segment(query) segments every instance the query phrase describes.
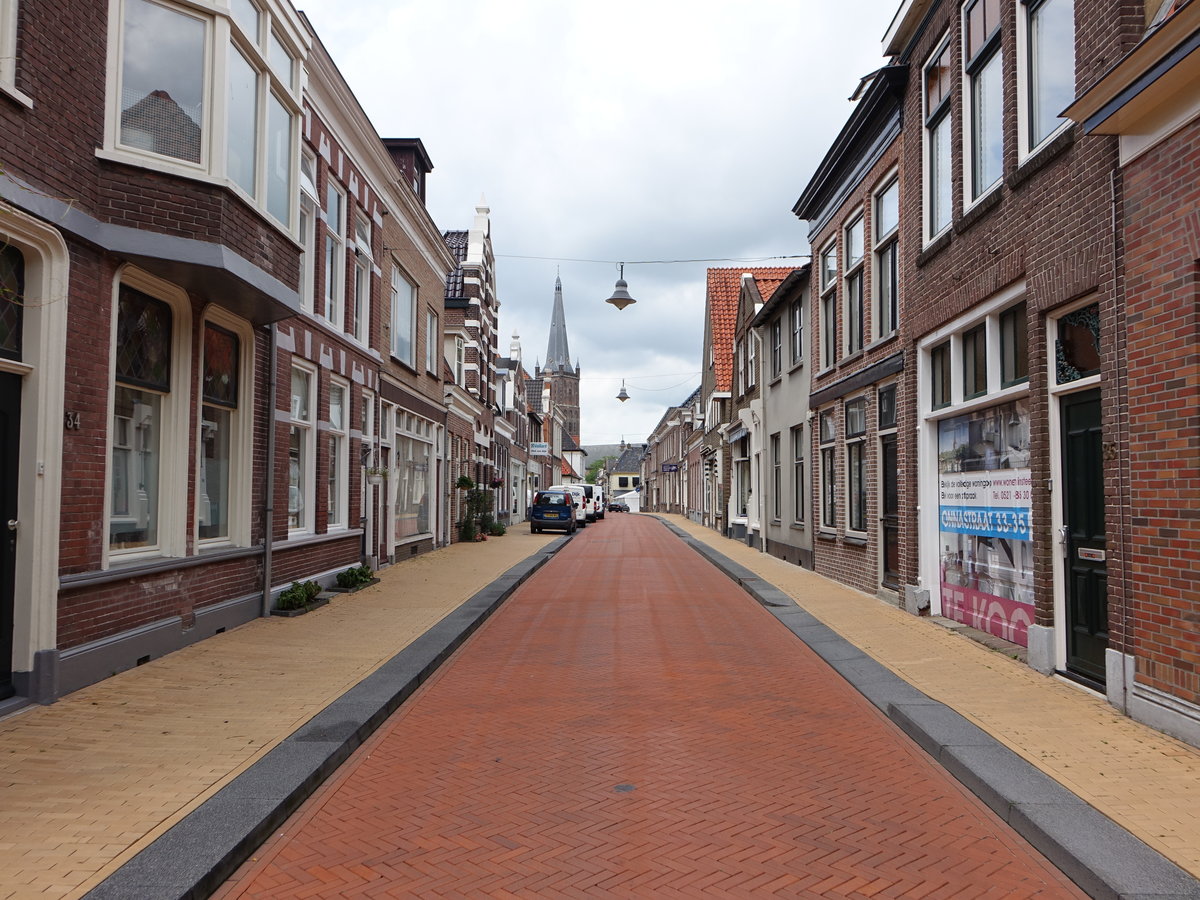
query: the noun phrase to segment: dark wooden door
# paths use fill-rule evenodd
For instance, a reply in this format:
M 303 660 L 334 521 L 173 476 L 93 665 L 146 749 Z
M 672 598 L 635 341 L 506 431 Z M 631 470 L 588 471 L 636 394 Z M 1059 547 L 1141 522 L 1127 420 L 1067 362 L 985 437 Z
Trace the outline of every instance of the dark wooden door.
M 0 372 L 0 700 L 13 695 L 12 672 L 14 593 L 14 581 L 18 533 L 16 529 L 21 379 L 18 375 Z
M 899 515 L 897 437 L 894 432 L 881 437 L 881 467 L 882 499 L 881 514 L 882 582 L 886 586 L 896 589 L 899 585 Z
M 1065 397 L 1061 407 L 1063 444 L 1064 512 L 1064 540 L 1067 610 L 1067 669 L 1071 673 L 1101 685 L 1105 679 L 1105 654 L 1108 644 L 1108 619 L 1102 436 L 1100 392 L 1096 390 Z

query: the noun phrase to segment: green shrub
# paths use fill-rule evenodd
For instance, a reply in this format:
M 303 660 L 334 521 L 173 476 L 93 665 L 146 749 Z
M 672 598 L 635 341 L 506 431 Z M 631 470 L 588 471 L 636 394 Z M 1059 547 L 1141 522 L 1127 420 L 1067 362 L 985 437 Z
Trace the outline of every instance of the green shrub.
M 503 523 L 497 522 L 493 522 L 490 527 L 489 534 L 493 536 L 501 536 L 506 534 L 506 527 Z
M 468 517 L 461 522 L 459 526 L 459 539 L 463 542 L 472 542 L 475 540 L 476 530 L 474 518 Z
M 299 582 L 294 581 L 292 585 L 282 591 L 276 602 L 276 607 L 281 610 L 292 610 L 305 608 L 321 591 L 320 585 L 314 581 Z
M 337 586 L 344 589 L 350 589 L 370 583 L 374 577 L 372 572 L 367 566 L 360 565 L 349 568 L 337 574 L 336 581 Z

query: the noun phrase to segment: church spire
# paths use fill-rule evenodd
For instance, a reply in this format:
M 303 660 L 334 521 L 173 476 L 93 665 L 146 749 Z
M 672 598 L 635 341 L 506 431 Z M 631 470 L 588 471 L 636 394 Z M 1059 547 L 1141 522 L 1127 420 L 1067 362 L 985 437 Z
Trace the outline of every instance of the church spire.
M 567 335 L 561 279 L 556 275 L 554 301 L 549 336 L 545 370 L 551 372 L 561 370 L 572 375 L 575 370 L 571 363 Z

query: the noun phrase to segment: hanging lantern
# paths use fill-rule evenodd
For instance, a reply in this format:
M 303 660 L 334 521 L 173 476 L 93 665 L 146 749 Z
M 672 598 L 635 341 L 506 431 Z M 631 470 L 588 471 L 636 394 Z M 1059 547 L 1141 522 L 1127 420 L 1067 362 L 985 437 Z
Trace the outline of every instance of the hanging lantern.
M 619 401 L 624 402 L 630 398 L 626 390 L 625 385 L 623 379 L 622 384 L 620 391 L 616 397 Z
M 632 304 L 637 302 L 627 291 L 628 286 L 623 277 L 623 262 L 620 265 L 620 276 L 616 282 L 613 295 L 605 301 L 613 305 L 620 310 Z

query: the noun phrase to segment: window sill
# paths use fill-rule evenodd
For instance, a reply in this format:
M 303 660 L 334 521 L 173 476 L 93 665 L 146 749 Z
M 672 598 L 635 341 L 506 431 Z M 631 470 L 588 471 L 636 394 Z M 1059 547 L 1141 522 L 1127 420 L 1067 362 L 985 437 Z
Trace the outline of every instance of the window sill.
M 805 364 L 803 359 L 793 363 L 788 370 L 787 374 L 792 374 L 803 369 Z
M 1068 148 L 1072 146 L 1075 140 L 1075 126 L 1069 126 L 1019 163 L 1015 171 L 1005 180 L 1011 190 L 1015 191 L 1027 180 L 1054 160 Z
M 319 544 L 331 541 L 344 539 L 353 536 L 360 536 L 364 533 L 362 529 L 340 528 L 340 529 L 322 534 L 314 534 L 307 532 L 297 532 L 289 535 L 285 541 L 273 540 L 273 548 L 287 550 L 305 546 Z
M 861 358 L 864 354 L 864 349 L 859 349 L 844 356 L 839 360 L 838 365 L 840 367 L 847 365 Z
M 168 557 L 158 556 L 119 560 L 106 570 L 61 576 L 59 580 L 60 588 L 69 589 L 92 586 L 212 563 L 247 557 L 262 555 L 264 549 L 261 544 L 250 547 L 230 547 L 214 548 L 189 557 Z
M 2 93 L 21 105 L 31 110 L 34 106 L 32 98 L 17 89 L 14 84 L 6 82 L 0 82 L 0 93 Z
M 951 243 L 953 236 L 953 228 L 947 227 L 941 234 L 928 243 L 919 254 L 916 260 L 916 265 L 919 267 L 924 266 Z
M 791 530 L 796 531 L 802 532 L 807 531 L 807 526 L 803 523 L 794 522 L 789 525 Z
M 843 545 L 858 547 L 865 547 L 869 544 L 867 536 L 860 534 L 845 534 L 842 539 Z
M 816 540 L 833 543 L 837 541 L 838 537 L 837 533 L 835 532 L 823 530 L 819 530 L 816 534 Z
M 830 366 L 816 372 L 814 377 L 818 379 L 825 377 L 825 376 L 834 374 L 836 371 L 836 366 Z
M 990 190 L 963 214 L 954 224 L 954 232 L 961 235 L 983 218 L 993 209 L 999 205 L 1002 199 L 1002 181 L 996 183 Z
M 871 343 L 864 348 L 864 352 L 872 352 L 878 348 L 884 346 L 897 340 L 899 336 L 898 330 L 894 330 L 877 338 Z

